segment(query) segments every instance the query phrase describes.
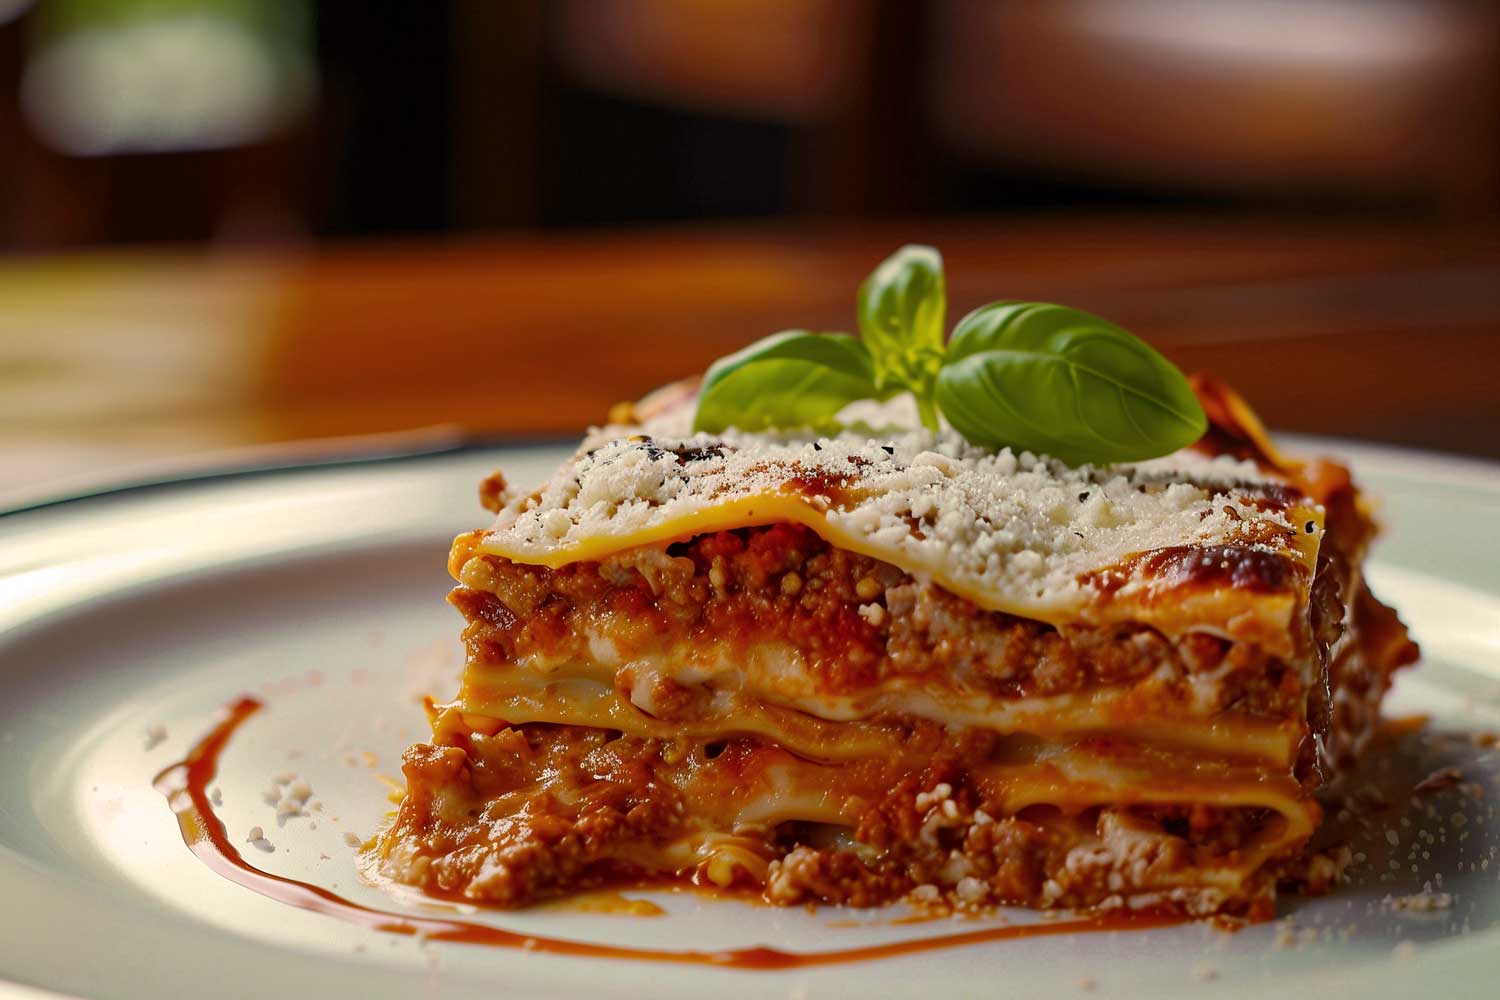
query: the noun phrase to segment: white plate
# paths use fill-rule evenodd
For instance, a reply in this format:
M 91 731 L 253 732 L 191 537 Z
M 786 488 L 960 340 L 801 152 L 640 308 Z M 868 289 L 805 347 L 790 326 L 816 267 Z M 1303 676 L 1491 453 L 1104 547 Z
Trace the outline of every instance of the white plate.
M 1328 898 L 1285 900 L 1279 921 L 1228 934 L 1204 925 L 993 942 L 876 961 L 773 972 L 568 957 L 414 939 L 370 930 L 268 899 L 217 876 L 190 853 L 151 778 L 207 731 L 215 710 L 245 691 L 267 702 L 231 743 L 221 764 L 222 818 L 234 840 L 262 825 L 275 851 L 239 845 L 251 862 L 388 910 L 424 911 L 358 882 L 344 833 L 371 834 L 389 807 L 379 774 L 397 775 L 399 750 L 425 733 L 418 695 L 451 692 L 459 665 L 458 618 L 444 603 L 446 546 L 455 532 L 484 522 L 474 486 L 494 466 L 515 482 L 542 478 L 562 454 L 555 448 L 450 454 L 211 479 L 86 498 L 0 517 L 0 915 L 0 977 L 64 993 L 103 997 L 304 995 L 419 996 L 563 995 L 685 997 L 752 995 L 1070 995 L 1091 986 L 1101 994 L 1135 996 L 1301 994 L 1492 996 L 1500 964 L 1500 754 L 1432 735 L 1406 741 L 1391 765 L 1419 775 L 1451 758 L 1487 788 L 1479 802 L 1451 792 L 1434 798 L 1434 818 L 1403 804 L 1388 817 L 1396 849 L 1374 830 L 1359 881 Z M 1360 479 L 1383 498 L 1391 530 L 1369 571 L 1375 589 L 1404 613 L 1426 650 L 1424 665 L 1402 677 L 1390 710 L 1433 713 L 1436 730 L 1500 729 L 1500 473 L 1494 465 L 1332 443 L 1301 443 L 1353 456 Z M 781 910 L 684 894 L 652 895 L 669 913 L 649 918 L 555 909 L 471 916 L 520 933 L 653 948 L 711 950 L 764 944 L 801 953 L 972 930 L 983 921 L 895 924 L 887 912 Z M 308 779 L 323 811 L 280 824 L 260 793 L 283 770 Z M 1420 891 L 1426 881 L 1456 897 L 1452 908 L 1427 915 L 1392 911 L 1381 898 Z

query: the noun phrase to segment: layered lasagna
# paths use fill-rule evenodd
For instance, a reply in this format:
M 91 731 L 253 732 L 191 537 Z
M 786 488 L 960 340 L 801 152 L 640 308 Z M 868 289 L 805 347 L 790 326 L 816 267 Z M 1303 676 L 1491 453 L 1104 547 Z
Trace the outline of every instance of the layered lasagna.
M 1131 907 L 1192 914 L 1268 915 L 1278 884 L 1328 882 L 1338 874 L 1334 855 L 1309 851 L 1327 793 L 1367 746 L 1392 672 L 1417 655 L 1397 617 L 1365 588 L 1359 570 L 1374 529 L 1368 507 L 1340 465 L 1283 457 L 1232 392 L 1197 381 L 1211 430 L 1195 447 L 1131 466 L 1072 467 L 1028 453 L 977 449 L 950 432 L 881 430 L 878 420 L 845 433 L 691 433 L 692 386 L 679 386 L 613 415 L 539 490 L 516 492 L 495 476 L 481 489 L 495 523 L 456 538 L 449 563 L 468 656 L 457 698 L 431 707 L 433 737 L 405 754 L 406 797 L 368 859 L 387 876 L 441 895 L 511 907 L 620 880 L 670 879 L 758 893 L 770 902 L 876 904 L 902 899 L 952 906 Z

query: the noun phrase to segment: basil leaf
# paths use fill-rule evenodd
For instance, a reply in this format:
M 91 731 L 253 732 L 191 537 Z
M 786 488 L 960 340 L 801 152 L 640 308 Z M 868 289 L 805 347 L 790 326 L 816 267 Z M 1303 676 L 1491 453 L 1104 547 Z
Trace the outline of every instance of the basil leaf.
M 903 247 L 877 267 L 859 288 L 857 306 L 859 330 L 873 360 L 875 383 L 882 391 L 902 388 L 911 389 L 920 401 L 929 402 L 933 380 L 942 362 L 946 299 L 942 257 L 934 247 L 910 245 Z
M 966 316 L 956 327 L 935 386 L 936 401 L 951 424 L 973 444 L 991 447 L 1009 446 L 1048 454 L 1071 464 L 1137 461 L 1166 454 L 1197 440 L 1206 430 L 1206 417 L 1182 372 L 1145 343 L 1103 318 L 1057 305 L 1000 301 L 983 307 Z
M 695 431 L 717 432 L 732 426 L 749 432 L 769 428 L 811 427 L 817 429 L 833 429 L 835 414 L 851 401 L 878 396 L 869 351 L 855 338 L 847 334 L 816 334 L 803 331 L 785 331 L 760 340 L 715 362 L 706 374 L 701 387 L 693 426 Z

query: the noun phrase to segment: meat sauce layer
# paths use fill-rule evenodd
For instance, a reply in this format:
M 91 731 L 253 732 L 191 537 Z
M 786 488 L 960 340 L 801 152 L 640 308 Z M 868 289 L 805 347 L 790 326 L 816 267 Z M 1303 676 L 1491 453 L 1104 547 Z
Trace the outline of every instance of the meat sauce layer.
M 1301 842 L 1216 886 L 1195 884 L 1195 872 L 1243 863 L 1258 838 L 1276 833 L 1284 817 L 1265 809 L 1198 805 L 1030 806 L 1008 816 L 974 765 L 989 758 L 996 737 L 972 731 L 946 739 L 919 768 L 875 759 L 839 768 L 836 782 L 820 792 L 847 801 L 848 823 L 831 826 L 794 820 L 736 824 L 731 817 L 764 795 L 785 752 L 747 738 L 689 746 L 578 727 L 525 725 L 490 734 L 449 732 L 449 745 L 416 745 L 405 756 L 408 797 L 375 848 L 388 874 L 437 894 L 510 906 L 643 875 L 666 876 L 757 892 L 775 905 L 821 902 L 873 905 L 902 898 L 959 905 L 1095 906 L 1129 897 L 1150 897 L 1150 905 L 1186 913 L 1254 911 L 1267 904 L 1281 863 L 1294 855 Z
M 1253 645 L 1193 631 L 1174 641 L 1151 628 L 1135 625 L 1054 627 L 1040 622 L 986 609 L 884 562 L 834 547 L 803 525 L 778 524 L 708 534 L 669 546 L 632 549 L 598 562 L 583 562 L 552 569 L 474 554 L 460 566 L 460 585 L 449 598 L 470 621 L 464 635 L 472 663 L 539 665 L 539 669 L 594 660 L 601 637 L 622 664 L 676 650 L 717 650 L 734 662 L 748 662 L 753 649 L 770 644 L 791 647 L 809 694 L 853 694 L 892 680 L 915 680 L 998 698 L 1047 696 L 1143 682 L 1169 687 L 1195 680 L 1194 695 L 1203 711 L 1233 709 L 1282 717 L 1300 711 L 1306 684 L 1317 664 L 1288 664 Z M 650 699 L 667 710 L 689 696 L 672 691 L 669 682 Z M 1342 616 L 1337 590 L 1314 606 L 1315 614 Z

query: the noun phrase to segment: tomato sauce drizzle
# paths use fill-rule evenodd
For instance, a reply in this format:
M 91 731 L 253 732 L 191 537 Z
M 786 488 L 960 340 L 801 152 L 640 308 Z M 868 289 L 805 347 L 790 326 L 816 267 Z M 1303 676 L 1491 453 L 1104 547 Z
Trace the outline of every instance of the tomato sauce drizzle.
M 224 708 L 216 726 L 179 762 L 164 769 L 154 780 L 154 787 L 168 799 L 188 848 L 213 871 L 239 885 L 283 903 L 377 931 L 423 938 L 580 957 L 665 962 L 743 969 L 772 970 L 839 964 L 885 958 L 993 941 L 1084 932 L 1148 929 L 1182 923 L 1181 917 L 1146 914 L 1100 915 L 1074 920 L 983 928 L 961 933 L 854 948 L 800 954 L 764 947 L 709 951 L 680 951 L 611 946 L 524 934 L 477 922 L 383 911 L 349 901 L 324 888 L 261 870 L 246 861 L 229 839 L 210 802 L 207 789 L 217 773 L 219 757 L 238 728 L 264 706 L 259 700 L 246 696 Z

